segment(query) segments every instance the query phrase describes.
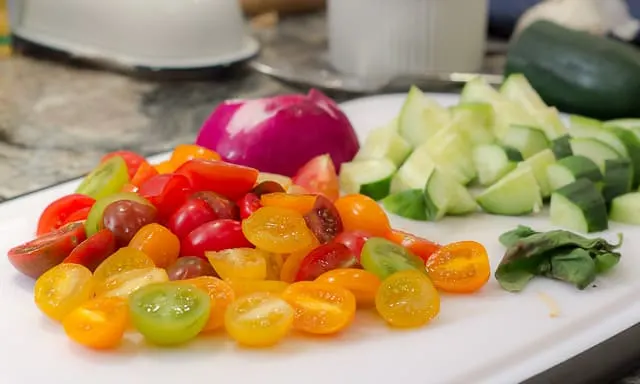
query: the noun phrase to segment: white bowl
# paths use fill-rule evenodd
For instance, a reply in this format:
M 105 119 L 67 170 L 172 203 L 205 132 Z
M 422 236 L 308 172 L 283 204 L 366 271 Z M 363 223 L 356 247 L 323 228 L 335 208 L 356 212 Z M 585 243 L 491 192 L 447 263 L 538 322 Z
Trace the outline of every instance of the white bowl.
M 9 3 L 14 20 L 12 30 L 18 36 L 27 40 L 84 57 L 110 60 L 125 65 L 160 68 L 191 68 L 225 64 L 251 57 L 258 52 L 258 42 L 249 35 L 245 26 L 239 2 L 234 0 L 110 0 L 106 1 L 90 0 L 13 0 Z
M 328 26 L 330 63 L 340 72 L 361 76 L 381 76 L 414 75 L 436 72 L 473 72 L 480 69 L 485 52 L 488 0 L 328 0 Z

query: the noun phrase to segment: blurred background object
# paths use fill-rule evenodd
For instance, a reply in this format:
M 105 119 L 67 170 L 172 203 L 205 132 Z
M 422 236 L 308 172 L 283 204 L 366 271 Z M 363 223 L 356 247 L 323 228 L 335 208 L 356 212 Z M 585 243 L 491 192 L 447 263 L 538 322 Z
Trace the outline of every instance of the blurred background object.
M 322 10 L 326 4 L 326 0 L 240 0 L 243 9 L 245 13 L 251 16 L 254 16 L 274 11 L 280 13 L 296 13 Z
M 5 57 L 10 55 L 12 50 L 11 47 L 11 35 L 10 30 L 9 19 L 8 6 L 6 0 L 0 0 L 0 58 Z

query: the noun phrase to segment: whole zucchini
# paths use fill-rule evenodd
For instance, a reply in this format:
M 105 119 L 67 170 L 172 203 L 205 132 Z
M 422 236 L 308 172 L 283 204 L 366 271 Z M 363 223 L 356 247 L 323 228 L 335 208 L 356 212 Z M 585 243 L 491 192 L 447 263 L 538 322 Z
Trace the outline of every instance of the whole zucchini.
M 566 28 L 548 21 L 537 21 L 524 30 L 510 45 L 508 52 L 505 77 L 513 73 L 521 73 L 525 76 L 547 104 L 555 106 L 562 111 L 602 119 L 640 116 L 640 51 L 631 45 L 608 38 Z

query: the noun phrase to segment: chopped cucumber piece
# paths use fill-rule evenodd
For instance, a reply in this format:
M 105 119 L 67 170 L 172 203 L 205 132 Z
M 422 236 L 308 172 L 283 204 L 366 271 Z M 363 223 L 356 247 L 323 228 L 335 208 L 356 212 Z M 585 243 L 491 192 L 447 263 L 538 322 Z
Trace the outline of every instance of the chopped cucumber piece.
M 568 130 L 562 121 L 559 114 L 558 110 L 554 107 L 549 107 L 544 110 L 540 111 L 536 113 L 535 117 L 540 127 L 545 133 L 548 140 L 554 140 L 560 137 L 568 134 Z
M 608 222 L 606 204 L 596 185 L 588 179 L 583 178 L 577 180 L 572 183 L 561 188 L 553 193 L 551 197 L 550 208 L 550 217 L 552 224 L 572 230 L 584 233 L 598 232 L 608 229 Z
M 516 167 L 516 163 L 510 160 L 504 148 L 496 144 L 490 144 L 486 145 L 481 145 L 474 148 L 472 154 L 474 165 L 477 171 L 477 176 L 479 184 L 483 186 L 488 186 L 493 184 Z
M 396 166 L 400 166 L 410 154 L 412 149 L 411 145 L 396 132 L 393 127 L 387 126 L 373 130 L 367 137 L 363 145 L 355 156 L 354 161 L 388 159 L 392 161 Z
M 528 126 L 516 125 L 511 125 L 502 139 L 502 143 L 506 146 L 517 149 L 522 155 L 526 159 L 545 149 L 549 148 L 549 143 L 544 132 L 537 128 Z
M 422 189 L 412 189 L 393 194 L 388 196 L 382 200 L 383 207 L 390 212 L 402 217 L 410 219 L 424 221 L 427 219 L 426 212 L 426 208 L 424 196 Z
M 633 169 L 630 159 L 610 159 L 605 161 L 604 182 L 602 193 L 604 199 L 607 204 L 615 198 L 619 196 L 630 192 L 632 187 L 633 177 Z
M 445 214 L 460 215 L 471 213 L 477 211 L 478 207 L 472 196 L 465 188 L 450 177 L 442 170 L 437 167 L 430 174 L 424 190 L 424 196 L 427 220 L 436 221 L 442 218 Z
M 502 101 L 506 99 L 494 88 L 490 85 L 482 77 L 475 77 L 466 83 L 461 92 L 460 104 L 469 103 L 487 103 L 492 104 L 497 101 Z
M 390 192 L 393 194 L 407 190 L 414 189 L 418 189 L 423 190 L 428 178 L 436 164 L 429 153 L 425 143 L 415 149 L 402 166 L 398 170 L 391 181 Z
M 558 160 L 555 164 L 548 165 L 547 170 L 547 174 L 550 190 L 554 191 L 574 182 L 575 181 L 581 178 L 585 178 L 595 183 L 601 181 L 603 177 L 601 172 L 597 165 L 590 159 L 584 156 L 576 155 Z
M 359 193 L 370 197 L 375 200 L 379 200 L 387 196 L 390 191 L 390 186 L 392 178 L 396 171 L 396 167 L 394 163 L 387 159 L 380 159 L 378 160 L 366 160 L 353 162 L 343 163 L 341 167 L 340 176 L 340 184 L 343 190 L 347 193 Z
M 450 108 L 452 118 L 452 122 L 473 146 L 493 143 L 495 138 L 491 130 L 493 123 L 493 109 L 491 105 L 487 103 L 467 103 L 459 104 Z
M 621 119 L 616 119 L 603 122 L 605 128 L 613 126 L 619 127 L 625 129 L 634 131 L 635 130 L 640 130 L 640 119 L 628 118 Z
M 640 225 L 640 192 L 632 192 L 617 197 L 612 200 L 610 210 L 609 217 L 611 221 L 622 223 L 636 225 Z
M 570 133 L 573 138 L 592 138 L 603 142 L 611 147 L 620 155 L 627 158 L 629 154 L 623 142 L 613 133 L 608 130 L 602 128 L 602 123 L 598 120 L 593 119 L 577 115 L 570 115 Z
M 531 167 L 519 167 L 509 173 L 493 185 L 481 193 L 476 199 L 483 210 L 489 213 L 503 215 L 517 216 L 539 211 L 543 204 L 539 187 Z
M 408 94 L 400 113 L 398 121 L 399 127 L 399 134 L 414 148 L 424 143 L 438 131 L 448 125 L 450 119 L 450 115 L 448 110 L 429 98 L 416 86 L 412 86 Z
M 426 149 L 433 160 L 444 171 L 448 173 L 460 183 L 464 185 L 468 183 L 476 177 L 476 170 L 473 164 L 470 144 L 453 124 L 445 129 L 438 131 L 426 144 Z
M 571 136 L 567 135 L 563 135 L 555 139 L 551 143 L 551 148 L 555 155 L 556 159 L 560 159 L 574 155 L 570 143 Z
M 524 107 L 528 112 L 534 114 L 539 111 L 547 108 L 547 106 L 523 74 L 510 74 L 500 88 L 500 93 L 510 100 L 518 103 Z
M 502 139 L 508 133 L 511 126 L 516 125 L 520 126 L 537 127 L 539 124 L 537 120 L 518 104 L 511 101 L 506 100 L 499 102 L 495 102 L 492 104 L 494 108 L 494 120 L 493 133 L 498 139 Z
M 601 171 L 604 171 L 605 160 L 619 158 L 620 156 L 611 146 L 599 140 L 591 138 L 572 138 L 570 141 L 572 152 L 576 155 L 581 155 L 589 158 L 594 161 Z
M 520 166 L 530 166 L 537 181 L 540 188 L 540 191 L 543 198 L 549 197 L 552 191 L 549 182 L 547 174 L 547 168 L 556 162 L 555 157 L 551 149 L 545 149 L 517 165 Z
M 617 136 L 625 146 L 631 160 L 634 172 L 634 179 L 632 185 L 635 189 L 640 183 L 640 136 L 634 132 L 626 129 L 615 126 L 611 126 L 607 127 L 605 124 L 605 128 Z

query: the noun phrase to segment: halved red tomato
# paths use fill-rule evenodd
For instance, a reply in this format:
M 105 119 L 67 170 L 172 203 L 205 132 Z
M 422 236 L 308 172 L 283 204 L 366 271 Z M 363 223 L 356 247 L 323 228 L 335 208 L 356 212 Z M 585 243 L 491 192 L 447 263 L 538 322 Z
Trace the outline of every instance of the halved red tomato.
M 185 203 L 192 192 L 190 182 L 184 175 L 178 174 L 160 174 L 151 178 L 142 184 L 138 190 L 138 194 L 146 199 L 150 202 L 157 208 L 159 217 L 161 221 L 169 218 L 179 207 Z
M 81 222 L 74 222 L 39 237 L 24 244 L 13 248 L 8 251 L 8 258 L 11 264 L 20 272 L 35 279 L 53 267 L 59 264 L 68 256 L 76 246 L 86 239 L 84 224 Z
M 108 229 L 103 229 L 82 242 L 76 247 L 71 252 L 63 261 L 63 263 L 71 263 L 83 265 L 93 272 L 101 262 L 116 251 L 116 240 L 114 234 Z
M 329 243 L 318 247 L 304 257 L 301 263 L 296 277 L 296 281 L 311 281 L 328 271 L 340 268 L 352 268 L 358 265 L 358 260 L 348 247 L 339 243 Z
M 177 169 L 175 174 L 186 176 L 190 181 L 194 191 L 211 191 L 222 195 L 232 200 L 236 201 L 252 190 L 256 182 L 259 172 L 255 169 L 223 162 L 203 159 L 193 159 L 186 162 Z
M 95 199 L 86 195 L 74 193 L 55 200 L 46 207 L 40 216 L 36 232 L 37 236 L 43 235 L 59 228 L 66 223 L 71 215 L 80 210 L 87 209 L 87 215 L 89 209 L 95 203 Z
M 90 207 L 86 207 L 78 210 L 68 216 L 64 222 L 63 225 L 65 225 L 72 222 L 79 221 L 84 221 L 87 219 L 92 207 L 91 205 Z
M 337 174 L 333 163 L 329 154 L 325 154 L 313 158 L 302 167 L 300 169 L 292 179 L 294 184 L 302 187 L 311 193 L 321 194 L 333 201 L 337 200 L 339 196 L 339 183 Z
M 101 158 L 101 163 L 115 156 L 119 156 L 123 158 L 127 166 L 130 181 L 135 174 L 142 163 L 146 161 L 144 157 L 132 151 L 121 150 L 108 153 Z
M 406 248 L 426 262 L 437 250 L 441 248 L 441 245 L 426 239 L 395 229 L 386 234 L 386 238 L 391 241 Z

